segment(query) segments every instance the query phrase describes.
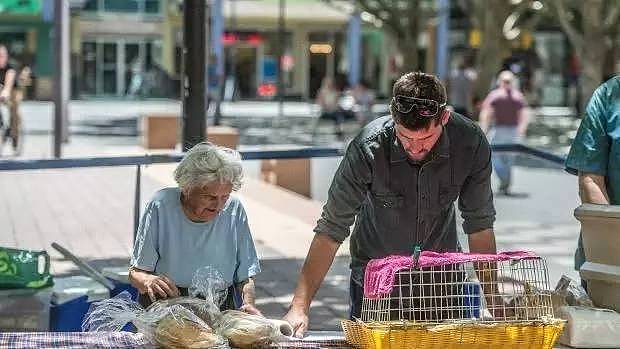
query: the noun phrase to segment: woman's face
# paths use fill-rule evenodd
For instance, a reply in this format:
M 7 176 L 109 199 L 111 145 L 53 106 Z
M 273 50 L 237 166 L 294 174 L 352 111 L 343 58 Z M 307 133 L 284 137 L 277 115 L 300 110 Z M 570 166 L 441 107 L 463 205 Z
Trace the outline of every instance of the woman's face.
M 182 204 L 185 212 L 190 220 L 197 222 L 206 222 L 216 217 L 225 205 L 232 191 L 233 185 L 228 182 L 213 181 L 201 187 L 193 187 L 183 192 Z

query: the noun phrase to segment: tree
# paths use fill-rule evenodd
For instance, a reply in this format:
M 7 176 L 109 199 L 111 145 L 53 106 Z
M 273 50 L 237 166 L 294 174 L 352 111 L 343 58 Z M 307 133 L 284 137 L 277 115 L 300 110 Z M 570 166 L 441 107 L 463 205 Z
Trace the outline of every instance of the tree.
M 532 31 L 540 19 L 539 7 L 536 1 L 479 0 L 460 0 L 456 3 L 464 12 L 469 14 L 469 20 L 474 29 L 479 30 L 481 37 L 481 42 L 476 55 L 475 67 L 478 72 L 478 78 L 474 94 L 478 97 L 483 97 L 487 92 L 495 76 L 501 68 L 502 61 L 510 56 L 512 47 L 521 37 L 523 33 Z
M 600 85 L 608 71 L 606 71 L 605 58 L 611 55 L 613 61 L 618 58 L 613 57 L 618 46 L 620 19 L 620 0 L 548 0 L 544 3 L 552 8 L 562 28 L 574 49 L 580 63 L 581 71 L 581 106 L 583 107 L 598 85 Z

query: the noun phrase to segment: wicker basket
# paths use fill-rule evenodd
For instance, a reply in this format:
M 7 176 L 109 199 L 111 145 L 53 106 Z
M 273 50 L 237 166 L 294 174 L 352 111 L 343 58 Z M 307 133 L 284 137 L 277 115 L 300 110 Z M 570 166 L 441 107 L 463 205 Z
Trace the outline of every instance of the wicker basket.
M 422 324 L 410 322 L 396 322 L 388 323 L 384 322 L 366 323 L 359 321 L 342 320 L 341 324 L 348 342 L 355 347 L 363 349 L 404 349 L 457 348 L 480 349 L 484 348 L 539 349 L 551 349 L 564 328 L 564 320 L 553 319 L 548 321 L 501 323 L 463 322 L 447 324 Z

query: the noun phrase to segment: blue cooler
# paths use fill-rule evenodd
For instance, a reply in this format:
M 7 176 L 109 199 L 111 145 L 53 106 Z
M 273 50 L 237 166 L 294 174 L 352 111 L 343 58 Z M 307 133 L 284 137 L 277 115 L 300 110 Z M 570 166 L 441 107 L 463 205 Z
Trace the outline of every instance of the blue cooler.
M 71 276 L 69 277 L 59 277 L 54 279 L 55 282 L 51 299 L 50 318 L 50 331 L 63 332 L 69 332 L 82 331 L 81 324 L 92 302 L 109 298 L 111 293 L 105 286 L 89 277 L 83 276 Z

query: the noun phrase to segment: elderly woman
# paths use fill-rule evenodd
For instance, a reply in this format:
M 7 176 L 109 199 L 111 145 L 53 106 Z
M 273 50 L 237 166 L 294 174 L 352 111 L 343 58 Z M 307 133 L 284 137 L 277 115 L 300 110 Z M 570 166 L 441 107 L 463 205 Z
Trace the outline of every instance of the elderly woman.
M 241 157 L 237 151 L 207 143 L 201 143 L 189 150 L 174 172 L 174 177 L 179 187 L 161 189 L 148 204 L 142 217 L 134 247 L 129 274 L 130 282 L 140 291 L 139 301 L 145 307 L 157 299 L 187 295 L 187 289 L 191 284 L 193 273 L 199 268 L 207 265 L 217 269 L 231 285 L 223 309 L 238 308 L 252 314 L 261 314 L 256 308 L 253 277 L 261 270 L 248 224 L 246 213 L 242 204 L 231 192 L 240 188 L 242 177 Z M 236 302 L 233 298 L 233 289 L 238 291 L 241 299 Z

